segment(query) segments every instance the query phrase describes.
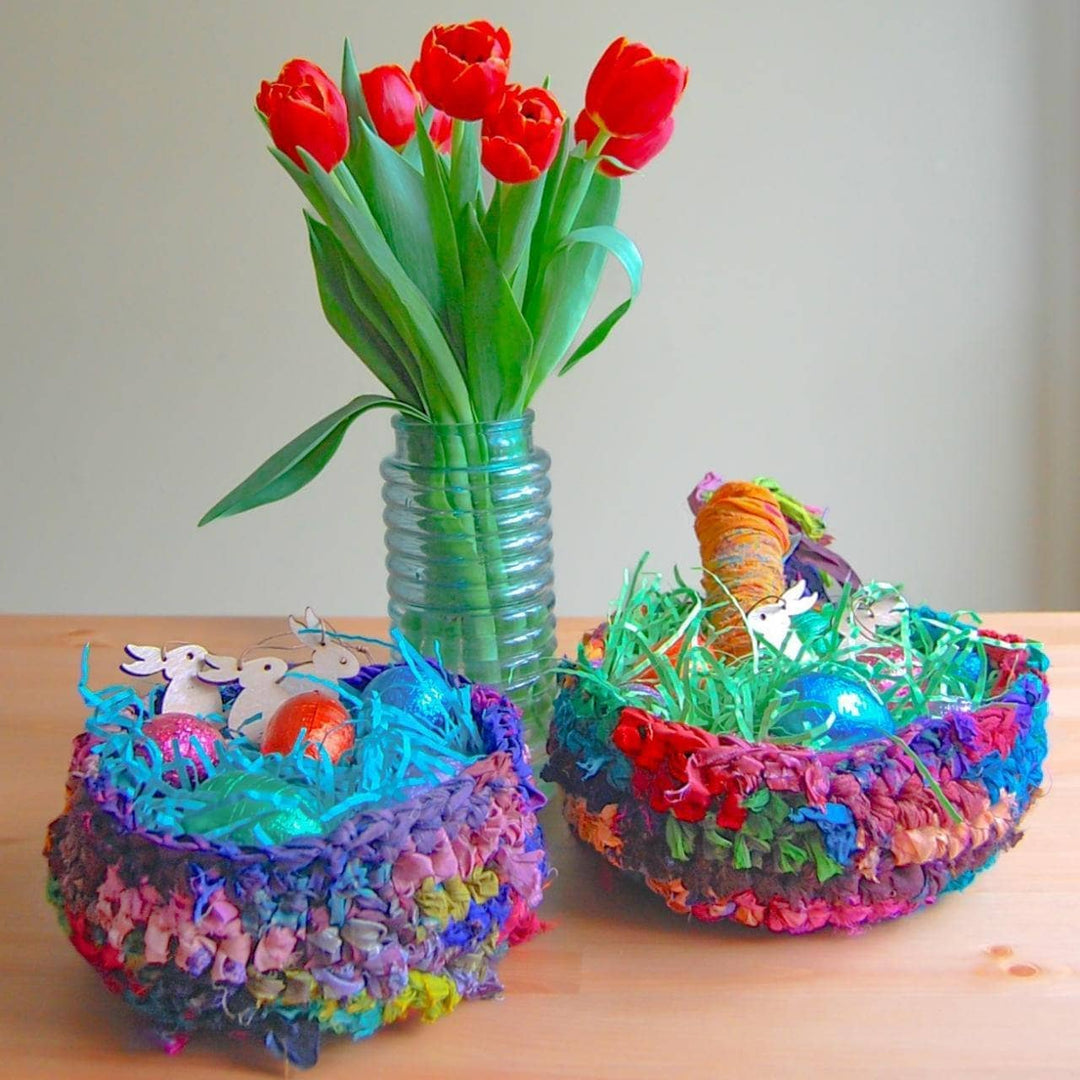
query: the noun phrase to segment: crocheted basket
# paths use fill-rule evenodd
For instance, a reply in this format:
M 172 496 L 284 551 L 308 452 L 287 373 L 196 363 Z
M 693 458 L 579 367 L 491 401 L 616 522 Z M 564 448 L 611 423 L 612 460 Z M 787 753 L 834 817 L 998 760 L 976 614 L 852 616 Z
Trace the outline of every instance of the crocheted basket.
M 980 629 L 977 643 L 985 649 L 990 701 L 972 711 L 961 702 L 915 720 L 895 733 L 838 750 L 759 742 L 662 719 L 641 708 L 621 707 L 589 680 L 587 657 L 564 669 L 548 741 L 549 761 L 542 775 L 564 788 L 563 811 L 573 833 L 616 867 L 639 878 L 674 911 L 708 922 L 726 920 L 779 932 L 803 933 L 829 926 L 851 929 L 910 913 L 950 891 L 962 889 L 1020 838 L 1019 822 L 1039 788 L 1046 751 L 1047 659 L 1037 644 Z
M 472 755 L 447 756 L 432 783 L 407 785 L 396 800 L 361 803 L 322 835 L 300 836 L 280 844 L 246 844 L 146 826 L 133 776 L 155 771 L 150 756 L 137 749 L 142 724 L 160 700 L 161 688 L 142 700 L 129 689 L 83 695 L 96 705 L 86 731 L 75 739 L 64 813 L 47 829 L 48 894 L 73 945 L 98 971 L 107 987 L 149 1018 L 168 1051 L 178 1050 L 194 1029 L 247 1032 L 300 1066 L 314 1064 L 322 1030 L 360 1038 L 413 1013 L 433 1021 L 465 998 L 490 996 L 500 989 L 495 968 L 503 952 L 541 927 L 534 914 L 548 873 L 536 811 L 545 801 L 533 784 L 518 711 L 495 691 L 445 676 L 471 705 L 471 731 L 481 744 Z M 350 709 L 356 715 L 357 694 L 385 667 L 370 666 L 351 682 Z M 312 771 L 331 766 L 296 753 L 294 766 Z M 221 758 L 241 754 L 227 742 Z M 360 768 L 360 737 L 353 767 Z

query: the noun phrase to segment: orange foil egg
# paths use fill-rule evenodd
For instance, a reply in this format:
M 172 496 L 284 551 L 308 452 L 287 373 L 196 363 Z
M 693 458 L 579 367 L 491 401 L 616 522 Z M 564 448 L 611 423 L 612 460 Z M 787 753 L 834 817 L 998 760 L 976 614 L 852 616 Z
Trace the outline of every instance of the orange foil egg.
M 312 691 L 289 698 L 275 712 L 266 727 L 261 749 L 264 754 L 275 753 L 288 754 L 296 745 L 304 730 L 305 756 L 318 757 L 320 747 L 324 748 L 334 764 L 355 744 L 355 731 L 347 710 L 337 700 L 317 691 Z

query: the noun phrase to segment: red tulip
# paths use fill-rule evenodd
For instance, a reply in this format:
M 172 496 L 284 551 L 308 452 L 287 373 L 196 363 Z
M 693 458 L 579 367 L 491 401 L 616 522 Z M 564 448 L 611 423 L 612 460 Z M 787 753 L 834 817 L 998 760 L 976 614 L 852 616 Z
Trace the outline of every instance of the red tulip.
M 433 106 L 454 118 L 469 120 L 480 119 L 501 100 L 507 77 L 511 50 L 511 40 L 506 30 L 483 20 L 468 23 L 433 27 L 424 38 L 414 74 L 419 89 Z
M 656 128 L 642 135 L 631 138 L 608 138 L 601 151 L 604 158 L 599 165 L 599 171 L 610 177 L 622 177 L 639 170 L 666 147 L 674 131 L 674 118 L 670 116 Z M 599 128 L 586 111 L 582 110 L 574 125 L 574 141 L 591 144 L 599 132 Z M 619 164 L 612 162 L 607 158 L 614 158 Z
M 306 60 L 294 59 L 285 64 L 274 82 L 263 81 L 256 99 L 256 107 L 266 116 L 273 143 L 298 165 L 303 167 L 297 148 L 302 148 L 328 171 L 342 160 L 348 148 L 349 138 L 347 108 L 340 90 L 322 69 Z
M 519 85 L 507 86 L 502 102 L 497 110 L 484 119 L 481 131 L 481 159 L 484 166 L 496 179 L 508 183 L 523 183 L 535 179 L 550 166 L 558 151 L 564 120 L 563 114 L 557 102 L 546 90 L 538 87 L 523 90 Z
M 684 90 L 688 79 L 688 70 L 673 59 L 657 56 L 646 45 L 630 42 L 623 37 L 614 41 L 604 53 L 590 77 L 586 90 L 585 109 L 601 130 L 619 138 L 633 138 L 653 131 L 670 117 Z
M 415 114 L 421 104 L 419 95 L 409 75 L 398 65 L 381 65 L 360 74 L 360 83 L 373 126 L 382 139 L 396 149 L 403 147 L 415 133 Z

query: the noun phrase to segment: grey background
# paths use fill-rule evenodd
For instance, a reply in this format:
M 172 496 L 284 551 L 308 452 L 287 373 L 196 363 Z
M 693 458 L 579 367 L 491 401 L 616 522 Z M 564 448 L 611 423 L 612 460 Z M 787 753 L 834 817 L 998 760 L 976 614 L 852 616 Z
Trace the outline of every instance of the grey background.
M 327 471 L 297 498 L 196 531 L 199 514 L 281 443 L 374 382 L 322 321 L 296 191 L 268 154 L 251 103 L 259 82 L 295 54 L 338 72 L 342 36 L 351 35 L 361 67 L 412 59 L 429 24 L 487 14 L 512 31 L 514 79 L 533 84 L 546 75 L 572 117 L 593 62 L 621 32 L 685 61 L 693 71 L 669 151 L 625 185 L 621 225 L 641 246 L 646 267 L 643 297 L 599 353 L 539 396 L 537 435 L 553 456 L 559 604 L 562 613 L 598 613 L 617 591 L 622 569 L 647 548 L 660 568 L 697 562 L 685 494 L 707 468 L 735 478 L 771 472 L 802 498 L 828 506 L 839 547 L 865 575 L 904 582 L 913 600 L 986 609 L 1080 606 L 1075 412 L 1080 399 L 1076 307 L 1079 257 L 1077 136 L 1080 5 L 1066 0 L 962 0 L 620 3 L 615 0 L 461 3 L 9 2 L 0 7 L 3 180 L 1 187 L 0 610 L 49 612 L 280 613 L 311 603 L 326 613 L 379 613 L 385 608 L 378 460 L 392 445 L 385 414 L 359 421 Z M 609 307 L 625 287 L 614 270 L 602 290 Z

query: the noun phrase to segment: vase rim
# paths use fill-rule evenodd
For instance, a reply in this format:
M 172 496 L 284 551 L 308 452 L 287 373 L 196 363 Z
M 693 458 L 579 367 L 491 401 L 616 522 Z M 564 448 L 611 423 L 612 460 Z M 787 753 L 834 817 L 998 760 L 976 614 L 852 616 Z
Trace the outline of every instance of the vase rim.
M 427 428 L 444 431 L 483 430 L 489 432 L 516 429 L 531 425 L 535 417 L 533 410 L 527 409 L 519 416 L 498 420 L 461 423 L 439 423 L 398 412 L 393 415 L 391 423 L 394 430 L 413 431 Z

